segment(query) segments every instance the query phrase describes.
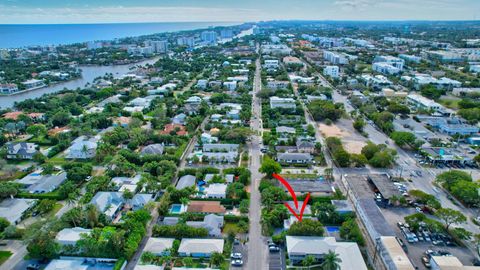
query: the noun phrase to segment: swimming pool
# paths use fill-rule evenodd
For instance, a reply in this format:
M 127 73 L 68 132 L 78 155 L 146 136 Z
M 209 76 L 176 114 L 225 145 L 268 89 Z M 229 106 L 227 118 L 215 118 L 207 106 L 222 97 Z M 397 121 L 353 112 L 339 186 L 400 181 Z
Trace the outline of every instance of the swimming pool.
M 327 232 L 330 233 L 338 233 L 339 231 L 339 227 L 337 226 L 327 226 L 325 227 Z
M 176 214 L 180 214 L 182 209 L 182 205 L 178 204 L 174 204 L 171 206 L 170 213 Z
M 39 176 L 42 174 L 38 173 L 31 173 L 30 176 Z

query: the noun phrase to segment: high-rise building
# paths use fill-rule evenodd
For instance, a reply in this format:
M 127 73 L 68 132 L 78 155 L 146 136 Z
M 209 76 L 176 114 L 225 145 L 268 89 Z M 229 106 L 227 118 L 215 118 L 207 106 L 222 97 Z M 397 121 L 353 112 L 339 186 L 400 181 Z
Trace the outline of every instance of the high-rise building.
M 194 47 L 195 45 L 195 38 L 193 37 L 179 37 L 177 40 L 177 45 L 182 46 Z
M 214 31 L 205 31 L 201 33 L 201 40 L 209 44 L 216 44 L 217 40 L 217 33 Z
M 168 50 L 168 42 L 167 40 L 163 40 L 161 41 L 148 41 L 144 44 L 147 46 L 149 46 L 153 47 L 155 53 L 166 53 Z
M 232 38 L 234 37 L 233 30 L 231 29 L 222 29 L 220 33 L 220 37 L 223 39 L 227 39 Z

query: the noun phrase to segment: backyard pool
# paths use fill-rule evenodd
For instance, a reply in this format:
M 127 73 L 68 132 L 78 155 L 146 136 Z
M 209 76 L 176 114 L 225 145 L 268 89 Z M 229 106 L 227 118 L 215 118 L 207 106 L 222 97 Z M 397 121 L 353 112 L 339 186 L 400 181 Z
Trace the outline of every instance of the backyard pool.
M 337 226 L 327 226 L 325 227 L 327 232 L 330 233 L 338 233 L 339 231 L 339 227 Z
M 186 207 L 184 205 L 180 204 L 173 204 L 170 209 L 170 213 L 175 214 L 180 214 L 186 211 Z

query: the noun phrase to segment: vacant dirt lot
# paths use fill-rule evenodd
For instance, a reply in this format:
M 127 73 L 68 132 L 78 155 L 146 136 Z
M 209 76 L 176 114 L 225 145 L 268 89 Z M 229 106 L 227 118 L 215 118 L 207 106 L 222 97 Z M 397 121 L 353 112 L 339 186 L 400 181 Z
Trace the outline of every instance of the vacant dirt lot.
M 319 124 L 320 131 L 324 137 L 337 137 L 341 139 L 344 147 L 347 152 L 357 154 L 361 153 L 361 149 L 366 145 L 366 139 L 357 132 L 351 126 L 351 120 L 342 119 L 337 122 L 329 126 L 322 123 Z

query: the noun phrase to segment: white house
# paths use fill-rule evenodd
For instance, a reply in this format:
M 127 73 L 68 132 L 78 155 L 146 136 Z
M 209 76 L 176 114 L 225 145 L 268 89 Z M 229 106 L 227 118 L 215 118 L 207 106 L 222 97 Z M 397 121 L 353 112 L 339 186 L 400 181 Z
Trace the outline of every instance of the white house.
M 90 234 L 92 230 L 90 229 L 86 229 L 79 227 L 76 227 L 72 228 L 66 228 L 60 231 L 55 238 L 56 242 L 63 246 L 70 245 L 75 246 L 78 240 L 80 240 L 83 234 L 87 234 L 86 235 Z
M 208 80 L 204 79 L 201 79 L 197 81 L 196 87 L 202 89 L 206 89 L 208 84 Z
M 150 237 L 148 240 L 146 245 L 143 251 L 145 252 L 149 252 L 157 256 L 166 256 L 170 255 L 170 251 L 173 246 L 173 242 L 176 240 L 173 238 L 162 238 Z
M 213 183 L 215 184 L 210 184 L 206 187 L 204 191 L 206 195 L 206 197 L 211 198 L 215 198 L 219 199 L 226 198 L 226 194 L 227 184 L 217 183 Z
M 186 225 L 193 227 L 200 228 L 206 228 L 209 232 L 209 236 L 214 237 L 219 237 L 223 236 L 221 230 L 224 224 L 224 216 L 221 216 L 213 214 L 209 214 L 205 216 L 203 221 L 188 221 L 187 220 Z
M 368 269 L 362 256 L 357 244 L 353 242 L 336 242 L 335 237 L 321 237 L 299 236 L 286 236 L 286 242 L 288 257 L 293 265 L 299 263 L 307 256 L 313 256 L 318 262 L 322 262 L 326 254 L 330 251 L 335 252 L 341 260 L 339 263 L 339 269 L 345 269 L 366 270 Z
M 224 243 L 224 239 L 209 239 L 187 238 L 182 238 L 178 251 L 179 256 L 184 257 L 191 257 L 206 258 L 210 257 L 212 253 L 216 252 L 221 253 L 223 252 Z
M 84 136 L 80 136 L 72 142 L 72 144 L 66 151 L 66 158 L 69 159 L 87 159 L 95 157 L 96 153 L 97 143 L 97 139 L 95 138 L 88 139 L 88 138 Z
M 10 224 L 18 224 L 22 220 L 24 213 L 35 205 L 37 200 L 35 199 L 8 198 L 3 200 L 0 204 L 0 217 L 4 218 L 10 222 Z

